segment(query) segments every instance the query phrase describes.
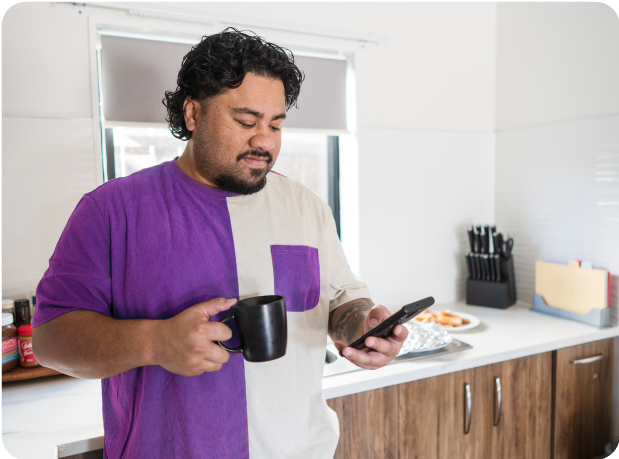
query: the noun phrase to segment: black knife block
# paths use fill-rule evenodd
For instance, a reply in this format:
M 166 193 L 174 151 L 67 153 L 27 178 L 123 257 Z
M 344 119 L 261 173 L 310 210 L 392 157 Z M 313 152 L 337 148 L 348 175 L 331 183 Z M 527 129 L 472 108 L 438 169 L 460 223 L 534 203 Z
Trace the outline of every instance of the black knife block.
M 473 305 L 505 309 L 514 304 L 517 300 L 516 291 L 515 274 L 512 254 L 508 259 L 501 258 L 501 282 L 494 282 L 470 279 L 467 279 L 466 286 L 466 304 Z

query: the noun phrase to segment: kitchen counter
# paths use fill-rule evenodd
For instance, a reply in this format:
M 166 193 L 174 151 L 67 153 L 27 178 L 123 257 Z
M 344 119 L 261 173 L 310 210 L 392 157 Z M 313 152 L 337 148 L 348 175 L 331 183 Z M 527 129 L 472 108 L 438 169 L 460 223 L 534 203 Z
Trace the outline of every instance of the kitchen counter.
M 101 388 L 101 380 L 85 380 L 59 375 L 24 381 L 2 384 L 2 437 L 4 448 L 17 459 L 41 459 L 62 457 L 103 448 L 103 430 Z
M 323 394 L 328 399 L 490 364 L 590 342 L 619 336 L 619 326 L 601 329 L 587 325 L 530 311 L 530 305 L 519 303 L 505 310 L 455 304 L 434 305 L 430 310 L 450 309 L 454 312 L 460 311 L 477 316 L 481 321 L 479 327 L 466 331 L 452 333 L 455 338 L 471 345 L 472 349 L 421 360 L 393 364 L 376 371 L 359 370 L 323 378 Z M 63 457 L 102 448 L 103 426 L 101 408 L 101 386 L 99 380 L 81 380 L 64 376 L 55 376 L 13 383 L 3 386 L 2 409 L 4 447 L 18 459 Z

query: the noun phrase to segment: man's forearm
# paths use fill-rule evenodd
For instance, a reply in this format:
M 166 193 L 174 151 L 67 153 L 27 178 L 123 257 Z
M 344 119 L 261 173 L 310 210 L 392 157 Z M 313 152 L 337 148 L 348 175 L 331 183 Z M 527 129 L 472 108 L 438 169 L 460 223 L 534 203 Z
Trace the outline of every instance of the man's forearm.
M 333 341 L 340 341 L 346 344 L 350 344 L 357 338 L 363 334 L 364 326 L 364 322 L 368 313 L 375 304 L 369 299 L 364 298 L 351 301 L 340 306 L 331 312 L 329 316 L 329 326 L 328 331 L 329 335 Z
M 97 379 L 106 378 L 137 367 L 154 364 L 154 340 L 158 320 L 117 320 L 92 311 L 74 311 L 62 315 L 46 323 L 33 328 L 33 351 L 38 362 L 45 366 L 69 375 L 86 379 Z

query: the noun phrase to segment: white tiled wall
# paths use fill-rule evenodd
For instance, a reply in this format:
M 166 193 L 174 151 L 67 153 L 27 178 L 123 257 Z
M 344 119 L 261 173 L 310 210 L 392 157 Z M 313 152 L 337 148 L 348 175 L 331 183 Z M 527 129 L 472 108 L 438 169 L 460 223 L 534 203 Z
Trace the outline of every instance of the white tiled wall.
M 74 119 L 11 117 L 2 117 L 2 218 L 2 298 L 23 298 L 34 291 L 45 270 L 62 231 L 71 213 L 84 193 L 96 188 L 92 119 Z
M 468 249 L 466 227 L 471 224 L 493 223 L 494 217 L 494 133 L 429 132 L 406 130 L 377 130 L 364 129 L 359 132 L 359 180 L 360 276 L 368 284 L 374 301 L 392 308 L 426 296 L 434 296 L 438 304 L 463 299 L 466 274 L 464 254 Z
M 536 260 L 564 263 L 572 259 L 589 260 L 597 267 L 610 270 L 615 275 L 611 281 L 611 305 L 616 316 L 617 310 L 617 289 L 619 266 L 619 116 L 609 116 L 500 132 L 497 135 L 496 158 L 496 219 L 500 229 L 514 237 L 514 251 L 519 299 L 531 302 L 534 289 L 534 264 Z

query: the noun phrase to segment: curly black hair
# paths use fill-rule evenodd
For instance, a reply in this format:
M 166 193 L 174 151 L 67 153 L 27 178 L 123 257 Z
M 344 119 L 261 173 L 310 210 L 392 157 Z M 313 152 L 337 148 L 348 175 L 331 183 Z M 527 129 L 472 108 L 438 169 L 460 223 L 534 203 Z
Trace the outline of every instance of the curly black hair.
M 278 79 L 283 82 L 285 92 L 286 110 L 295 105 L 299 94 L 304 75 L 294 63 L 294 57 L 291 51 L 266 41 L 252 32 L 251 35 L 230 27 L 220 33 L 202 37 L 201 41 L 184 56 L 177 80 L 177 87 L 175 91 L 166 91 L 162 101 L 167 110 L 166 120 L 174 137 L 184 140 L 190 140 L 192 133 L 185 126 L 183 105 L 187 97 L 200 101 L 222 93 L 226 90 L 239 87 L 242 83 L 247 73 L 251 72 L 261 76 Z

